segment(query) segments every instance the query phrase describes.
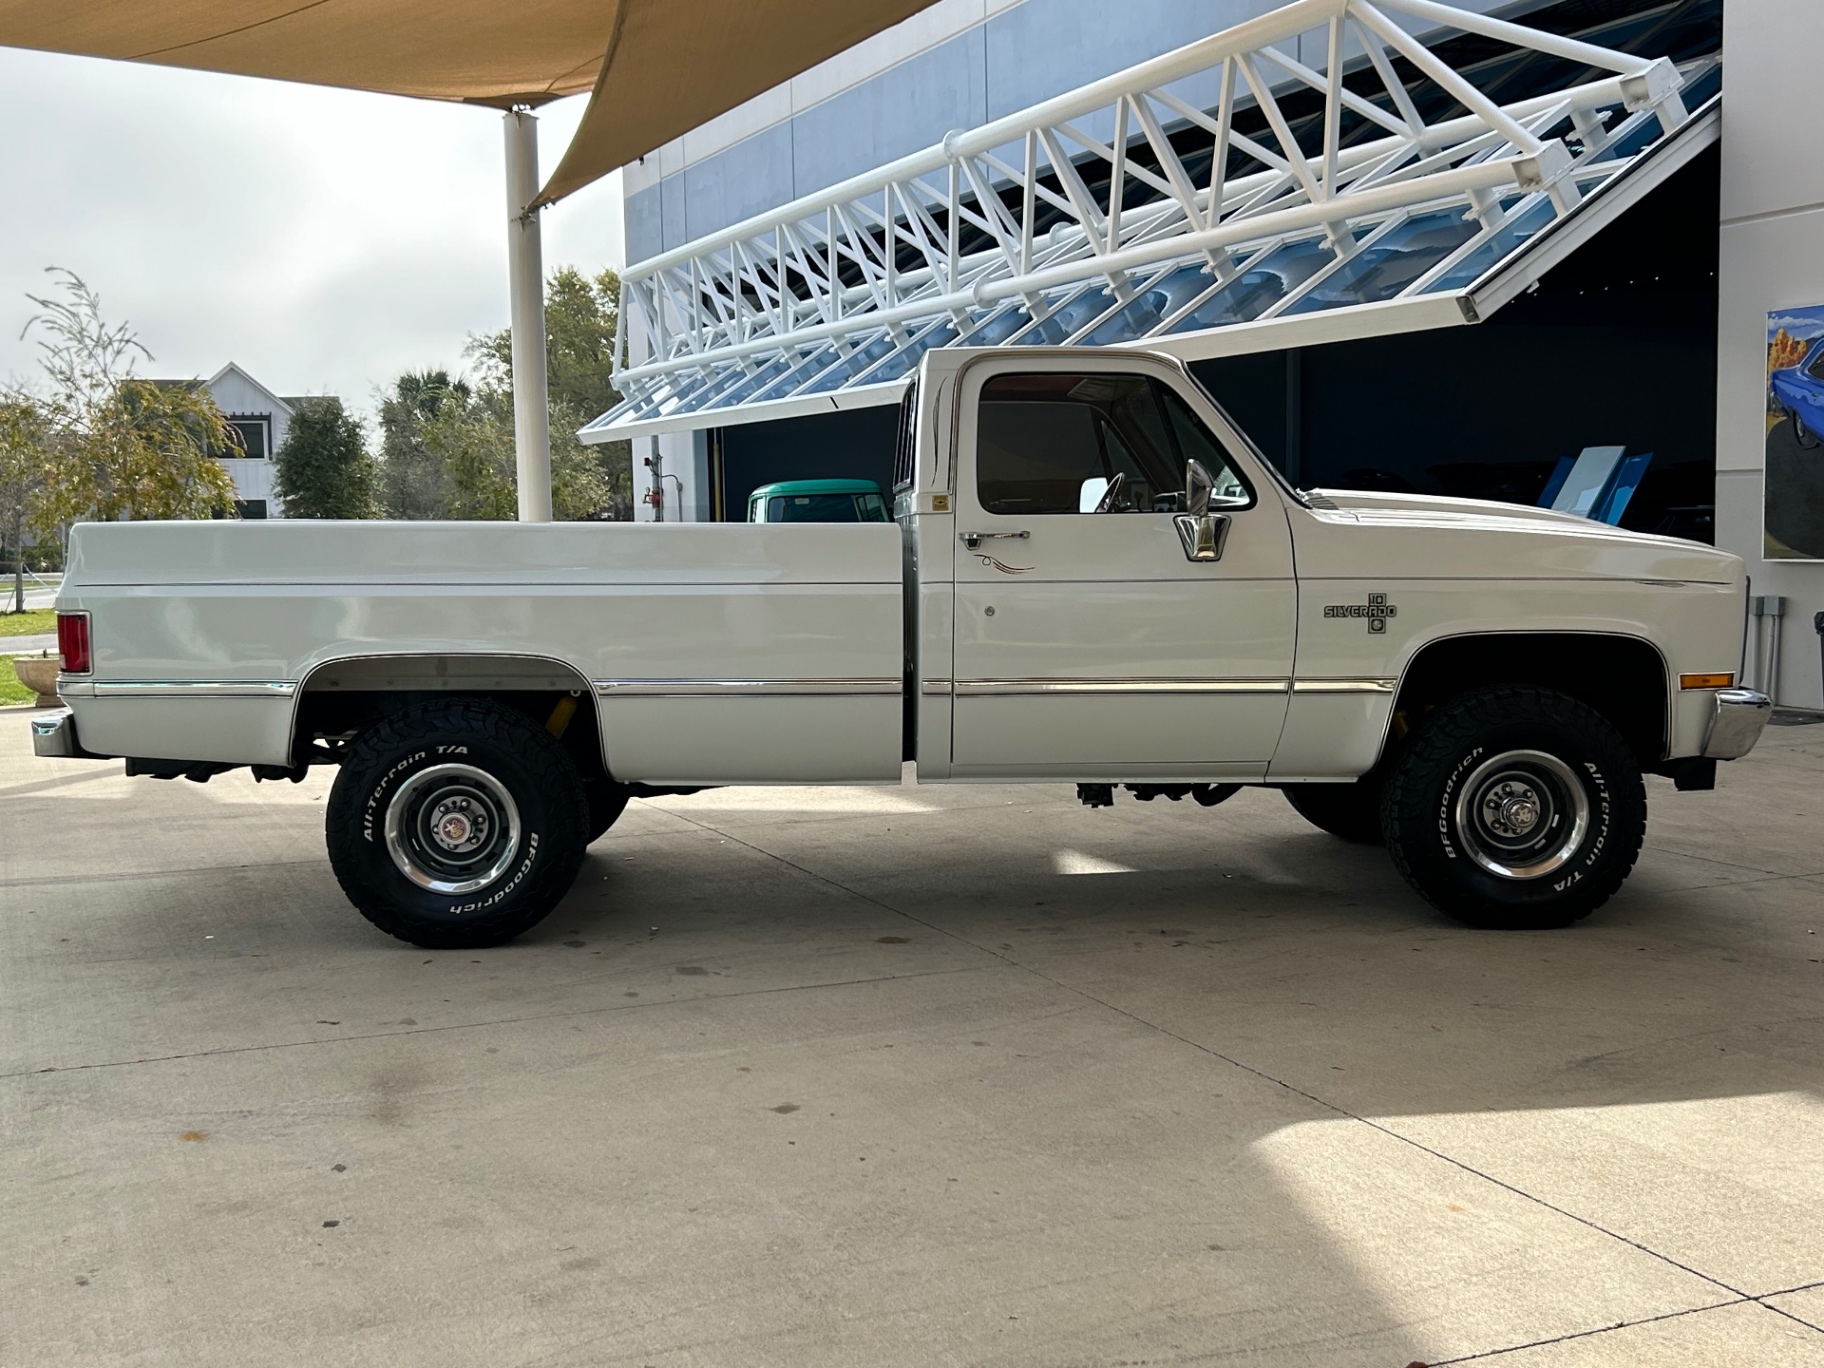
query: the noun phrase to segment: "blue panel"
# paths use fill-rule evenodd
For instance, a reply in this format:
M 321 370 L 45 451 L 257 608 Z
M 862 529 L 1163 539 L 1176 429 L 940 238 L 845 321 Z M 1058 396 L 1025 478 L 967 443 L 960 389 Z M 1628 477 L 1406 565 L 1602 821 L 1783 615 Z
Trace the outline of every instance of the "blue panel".
M 1555 211 L 1548 197 L 1541 194 L 1533 197 L 1533 203 L 1516 216 L 1512 221 L 1429 286 L 1426 293 L 1449 292 L 1467 287 L 1498 263 L 1523 246 L 1538 232 L 1549 226 L 1555 220 Z M 1503 208 L 1511 207 L 1514 200 L 1503 201 Z
M 660 200 L 661 187 L 655 184 L 629 197 L 625 201 L 626 256 L 629 263 L 637 263 L 662 252 L 664 245 Z
M 782 197 L 789 200 L 792 177 L 792 133 L 789 124 L 781 123 L 754 135 L 684 170 L 684 213 L 688 239 L 693 241 L 779 205 Z
M 1548 509 L 1553 507 L 1575 464 L 1574 457 L 1562 456 L 1558 461 L 1537 501 L 1537 506 Z
M 948 132 L 986 123 L 983 81 L 983 30 L 978 26 L 797 115 L 792 121 L 795 195 L 804 196 L 937 143 Z
M 1596 520 L 1612 525 L 1618 525 L 1631 499 L 1653 458 L 1653 453 L 1649 452 L 1626 457 L 1614 475 L 1610 489 L 1593 514 Z

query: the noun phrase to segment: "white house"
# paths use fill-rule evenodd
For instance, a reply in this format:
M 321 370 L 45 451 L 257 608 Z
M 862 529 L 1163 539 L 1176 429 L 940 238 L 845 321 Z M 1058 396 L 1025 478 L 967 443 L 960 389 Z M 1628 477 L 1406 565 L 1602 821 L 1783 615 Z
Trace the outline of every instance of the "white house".
M 291 418 L 302 399 L 298 396 L 282 397 L 269 389 L 231 361 L 203 384 L 238 435 L 245 456 L 222 460 L 234 483 L 239 516 L 247 519 L 282 518 L 282 503 L 275 493 L 273 457 L 286 438 Z

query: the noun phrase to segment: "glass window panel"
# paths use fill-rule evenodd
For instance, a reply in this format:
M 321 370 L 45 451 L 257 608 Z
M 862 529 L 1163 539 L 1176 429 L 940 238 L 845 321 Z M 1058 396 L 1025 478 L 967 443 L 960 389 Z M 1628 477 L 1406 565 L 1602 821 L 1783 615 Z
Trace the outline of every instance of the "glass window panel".
M 1286 311 L 1290 315 L 1391 299 L 1480 232 L 1480 224 L 1472 218 L 1466 220 L 1462 209 L 1418 215 L 1393 229 L 1373 245 L 1362 250 Z
M 1540 195 L 1510 222 L 1427 288 L 1427 293 L 1437 293 L 1464 288 L 1472 283 L 1501 260 L 1524 245 L 1531 237 L 1551 223 L 1554 217 L 1554 209 L 1549 199 Z
M 1316 273 L 1333 262 L 1335 256 L 1316 239 L 1287 244 L 1273 252 L 1259 264 L 1232 281 L 1178 322 L 1170 331 L 1175 334 L 1247 322 L 1259 317 Z

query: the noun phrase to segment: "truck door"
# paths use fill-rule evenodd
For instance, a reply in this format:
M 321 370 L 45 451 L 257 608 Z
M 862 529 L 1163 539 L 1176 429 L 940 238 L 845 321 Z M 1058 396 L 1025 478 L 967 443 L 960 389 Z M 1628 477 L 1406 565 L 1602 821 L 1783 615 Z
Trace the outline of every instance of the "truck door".
M 1272 756 L 1287 710 L 1296 611 L 1290 533 L 1280 494 L 1213 407 L 1168 364 L 1121 356 L 976 360 L 962 373 L 957 437 L 953 775 L 1167 780 L 1261 777 Z M 1190 460 L 1212 476 L 1216 537 L 1195 548 L 1179 527 Z

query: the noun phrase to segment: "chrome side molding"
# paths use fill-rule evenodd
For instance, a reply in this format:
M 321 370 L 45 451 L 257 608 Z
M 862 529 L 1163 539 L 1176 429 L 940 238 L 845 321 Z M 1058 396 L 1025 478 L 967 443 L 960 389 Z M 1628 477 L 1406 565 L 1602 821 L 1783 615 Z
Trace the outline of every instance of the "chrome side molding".
M 957 697 L 1075 694 L 1285 694 L 1290 682 L 1284 678 L 1264 677 L 1260 678 L 1135 678 L 1117 679 L 1076 678 L 960 679 L 953 682 Z
M 832 697 L 900 695 L 903 681 L 898 677 L 857 677 L 852 678 L 760 679 L 714 679 L 700 678 L 596 680 L 592 686 L 599 697 L 765 697 L 798 696 Z

